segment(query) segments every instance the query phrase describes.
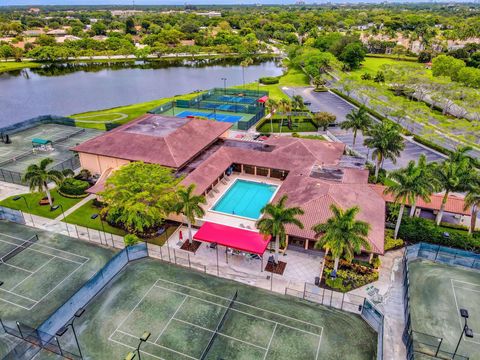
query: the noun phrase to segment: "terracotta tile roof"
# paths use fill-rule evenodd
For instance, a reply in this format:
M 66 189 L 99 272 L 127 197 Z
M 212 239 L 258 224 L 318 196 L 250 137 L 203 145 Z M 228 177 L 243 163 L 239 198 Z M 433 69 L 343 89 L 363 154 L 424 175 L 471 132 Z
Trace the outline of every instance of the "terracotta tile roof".
M 321 180 L 303 176 L 293 176 L 289 175 L 286 179 L 275 197 L 274 201 L 280 199 L 284 194 L 288 194 L 288 206 L 300 206 L 305 212 L 300 218 L 304 226 L 304 230 L 292 225 L 287 226 L 287 231 L 289 235 L 312 239 L 315 239 L 315 233 L 311 229 L 315 224 L 326 222 L 332 215 L 330 208 L 331 204 L 335 204 L 343 209 L 359 205 L 360 211 L 358 215 L 358 219 L 368 222 L 371 227 L 368 239 L 371 245 L 372 252 L 380 254 L 384 253 L 385 202 L 367 183 L 347 184 Z
M 81 144 L 72 149 L 74 151 L 134 161 L 143 161 L 149 163 L 154 163 L 173 168 L 180 168 L 201 151 L 215 141 L 233 125 L 229 123 L 193 119 L 183 119 L 151 114 L 147 114 L 134 121 L 119 127 L 104 134 Z
M 470 207 L 464 210 L 465 201 L 463 196 L 456 195 L 454 194 L 450 194 L 445 205 L 445 212 L 464 215 L 471 215 L 471 211 Z M 440 210 L 440 209 L 444 194 L 433 194 L 430 198 L 430 202 L 426 202 L 418 197 L 416 206 L 423 209 L 436 210 Z M 390 194 L 384 194 L 385 186 L 379 185 L 370 185 L 374 190 L 384 198 L 386 202 L 394 203 L 394 196 Z M 409 203 L 407 200 L 407 206 Z

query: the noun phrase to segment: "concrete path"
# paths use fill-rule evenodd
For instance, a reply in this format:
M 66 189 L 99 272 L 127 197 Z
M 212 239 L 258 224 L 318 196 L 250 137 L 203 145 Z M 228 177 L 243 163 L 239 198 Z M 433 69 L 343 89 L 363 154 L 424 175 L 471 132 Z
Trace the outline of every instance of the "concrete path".
M 25 186 L 19 185 L 14 184 L 6 182 L 0 182 L 0 200 L 3 200 L 7 198 L 15 195 L 24 194 L 29 192 L 29 188 Z
M 95 195 L 91 194 L 89 195 L 67 210 L 66 210 L 64 214 L 63 213 L 61 214 L 56 218 L 54 219 L 57 221 L 62 221 L 65 215 L 65 217 L 66 217 L 88 202 L 89 201 L 94 199 L 95 197 Z

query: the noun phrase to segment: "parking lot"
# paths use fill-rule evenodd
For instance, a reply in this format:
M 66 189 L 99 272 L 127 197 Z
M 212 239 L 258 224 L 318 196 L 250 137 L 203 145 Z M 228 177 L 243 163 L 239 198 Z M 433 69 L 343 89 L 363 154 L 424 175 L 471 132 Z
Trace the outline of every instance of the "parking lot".
M 338 124 L 346 120 L 346 115 L 357 108 L 340 97 L 330 92 L 314 92 L 312 87 L 298 87 L 296 88 L 284 88 L 282 89 L 288 96 L 301 95 L 305 102 L 309 103 L 308 107 L 311 112 L 325 111 L 336 115 Z M 410 160 L 417 160 L 421 154 L 425 154 L 429 162 L 440 161 L 446 156 L 423 146 L 406 137 L 405 148 L 397 160 L 396 165 L 389 160 L 385 160 L 383 167 L 386 171 L 401 168 L 407 165 Z M 343 130 L 336 126 L 328 130 L 340 141 L 346 144 L 353 149 L 353 132 L 349 131 Z M 357 136 L 356 142 L 354 150 L 367 157 L 371 160 L 371 150 L 363 145 L 363 135 L 359 132 Z

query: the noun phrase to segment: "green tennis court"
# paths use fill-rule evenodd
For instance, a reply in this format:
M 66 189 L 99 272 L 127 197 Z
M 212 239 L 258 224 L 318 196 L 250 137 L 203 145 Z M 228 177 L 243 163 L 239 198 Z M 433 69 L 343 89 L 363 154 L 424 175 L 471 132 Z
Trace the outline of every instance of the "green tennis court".
M 473 329 L 474 337 L 470 338 L 463 336 L 457 353 L 472 359 L 480 359 L 480 272 L 419 259 L 411 262 L 409 266 L 409 274 L 410 284 L 409 288 L 410 298 L 410 308 L 412 327 L 414 331 L 430 335 L 437 338 L 442 339 L 440 348 L 442 352 L 453 353 L 463 329 L 464 321 L 460 314 L 460 309 L 467 309 L 469 313 L 468 326 Z M 440 343 L 431 344 L 431 337 L 419 335 L 414 335 L 414 339 L 418 342 L 424 342 L 424 346 L 432 348 Z
M 141 359 L 263 359 L 335 359 L 340 354 L 351 354 L 350 359 L 374 359 L 376 351 L 377 334 L 359 316 L 324 307 L 298 299 L 279 295 L 256 288 L 161 262 L 153 259 L 142 259 L 128 265 L 101 294 L 96 297 L 87 308 L 85 313 L 78 321 L 79 336 L 82 348 L 89 358 L 104 358 L 107 353 L 111 359 L 121 359 L 130 351 L 134 350 L 144 332 L 150 332 L 150 337 L 142 346 Z

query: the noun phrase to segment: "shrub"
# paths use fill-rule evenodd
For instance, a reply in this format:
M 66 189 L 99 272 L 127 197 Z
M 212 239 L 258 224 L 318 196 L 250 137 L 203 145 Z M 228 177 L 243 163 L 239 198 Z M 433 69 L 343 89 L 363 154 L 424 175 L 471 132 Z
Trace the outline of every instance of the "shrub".
M 87 182 L 82 180 L 78 180 L 73 178 L 66 178 L 62 183 L 59 188 L 60 193 L 67 195 L 77 196 L 85 194 L 85 190 L 89 188 L 90 184 Z
M 278 84 L 279 82 L 279 77 L 261 77 L 259 80 L 260 83 L 265 85 Z
M 131 246 L 136 244 L 140 242 L 141 240 L 139 237 L 133 234 L 127 234 L 124 238 L 124 242 L 125 246 Z
M 436 226 L 435 223 L 429 220 L 421 218 L 411 218 L 407 217 L 402 220 L 399 232 L 399 237 L 411 243 L 426 242 L 445 246 L 458 248 L 469 251 L 480 252 L 480 236 L 477 234 L 471 235 L 464 231 Z
M 394 239 L 393 234 L 394 236 L 394 231 L 388 228 L 385 232 L 385 237 L 384 250 L 386 251 L 399 248 L 403 246 L 404 245 L 404 241 L 400 238 Z
M 337 279 L 335 282 L 329 281 L 333 267 L 333 260 L 326 256 L 325 261 L 324 274 L 325 284 L 330 287 L 338 290 L 344 292 L 363 286 L 374 281 L 378 280 L 378 272 L 373 269 L 371 264 L 367 264 L 368 266 L 360 265 L 365 262 L 355 260 L 355 262 L 349 263 L 344 260 L 340 260 L 339 267 L 337 273 Z M 341 280 L 341 287 L 339 284 Z
M 372 260 L 372 266 L 376 269 L 378 269 L 379 268 L 381 264 L 381 260 L 380 260 L 379 256 L 374 256 Z
M 343 279 L 339 277 L 333 279 L 329 277 L 325 281 L 326 285 L 333 289 L 336 289 L 342 292 L 345 292 L 350 291 L 351 287 L 351 285 L 348 285 L 344 286 L 343 281 Z

